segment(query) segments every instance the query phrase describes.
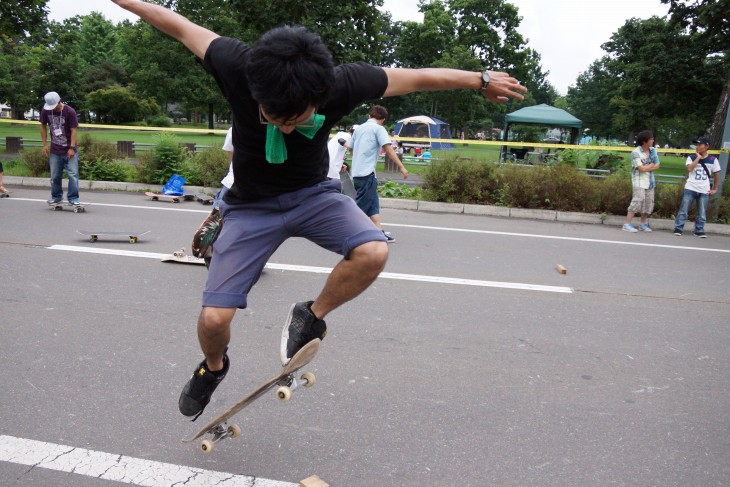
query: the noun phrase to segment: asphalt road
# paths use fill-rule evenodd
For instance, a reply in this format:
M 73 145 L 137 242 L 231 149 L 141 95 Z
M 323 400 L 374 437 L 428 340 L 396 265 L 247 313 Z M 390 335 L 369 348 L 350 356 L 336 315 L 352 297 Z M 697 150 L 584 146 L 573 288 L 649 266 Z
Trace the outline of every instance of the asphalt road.
M 175 204 L 147 201 L 143 195 L 112 192 L 84 192 L 83 199 L 92 203 L 85 214 L 52 211 L 45 205 L 48 189 L 15 188 L 11 198 L 0 200 L 0 357 L 0 486 L 113 485 L 120 481 L 137 485 L 206 485 L 212 472 L 221 472 L 220 485 L 282 486 L 317 474 L 332 486 L 730 486 L 730 237 L 714 236 L 704 240 L 662 232 L 627 234 L 614 227 L 390 210 L 383 211 L 384 226 L 396 237 L 385 274 L 359 298 L 328 316 L 329 333 L 309 370 L 318 375 L 314 388 L 296 392 L 288 405 L 266 396 L 236 416 L 243 437 L 219 444 L 210 456 L 179 441 L 198 429 L 177 412 L 178 393 L 201 358 L 194 327 L 207 270 L 202 266 L 161 263 L 158 257 L 186 245 L 209 209 L 194 202 Z M 249 297 L 250 308 L 237 312 L 230 352 L 232 367 L 201 420 L 209 419 L 277 371 L 280 329 L 291 302 L 314 299 L 327 277 L 316 268 L 335 266 L 339 257 L 296 238 L 283 245 Z M 152 230 L 136 244 L 101 240 L 92 244 L 75 230 Z M 569 269 L 565 276 L 555 271 L 558 263 Z M 112 254 L 87 253 L 107 248 Z

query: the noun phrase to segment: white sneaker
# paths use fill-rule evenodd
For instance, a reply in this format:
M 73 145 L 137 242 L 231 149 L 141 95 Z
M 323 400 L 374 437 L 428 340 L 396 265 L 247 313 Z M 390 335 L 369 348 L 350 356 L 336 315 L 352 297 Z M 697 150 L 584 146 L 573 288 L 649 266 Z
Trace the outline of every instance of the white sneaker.
M 641 224 L 639 228 L 640 228 L 641 231 L 650 232 L 652 232 L 653 231 L 647 222 L 646 224 Z
M 625 223 L 622 228 L 622 230 L 627 232 L 634 233 L 638 232 L 639 230 L 631 224 L 629 223 Z

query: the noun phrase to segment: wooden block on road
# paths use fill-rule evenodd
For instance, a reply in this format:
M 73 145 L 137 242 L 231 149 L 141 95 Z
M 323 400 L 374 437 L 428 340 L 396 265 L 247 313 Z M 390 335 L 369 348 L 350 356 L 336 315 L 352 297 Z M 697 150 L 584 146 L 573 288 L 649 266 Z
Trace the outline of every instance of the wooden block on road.
M 329 484 L 323 481 L 320 477 L 316 475 L 312 475 L 306 479 L 300 481 L 299 487 L 329 487 Z
M 567 268 L 559 264 L 557 264 L 556 268 L 560 274 L 567 274 Z

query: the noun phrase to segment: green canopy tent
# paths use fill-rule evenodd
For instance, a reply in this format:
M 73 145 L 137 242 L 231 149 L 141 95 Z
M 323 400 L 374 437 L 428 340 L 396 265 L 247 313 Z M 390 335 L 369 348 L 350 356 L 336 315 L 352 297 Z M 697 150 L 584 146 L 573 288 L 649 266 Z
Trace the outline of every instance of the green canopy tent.
M 537 125 L 556 128 L 566 128 L 570 129 L 570 144 L 577 144 L 579 139 L 582 123 L 583 122 L 566 111 L 546 104 L 535 105 L 537 106 L 526 107 L 506 115 L 505 120 L 503 140 L 508 141 L 512 125 Z M 506 152 L 506 147 L 503 145 L 502 152 Z

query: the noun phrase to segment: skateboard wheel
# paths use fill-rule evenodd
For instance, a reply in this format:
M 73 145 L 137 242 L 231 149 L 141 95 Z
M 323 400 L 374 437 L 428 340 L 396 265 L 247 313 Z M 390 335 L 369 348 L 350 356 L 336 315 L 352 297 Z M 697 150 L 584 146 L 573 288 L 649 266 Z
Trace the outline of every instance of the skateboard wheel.
M 306 381 L 304 387 L 311 387 L 315 384 L 316 380 L 315 376 L 313 373 L 307 372 L 303 374 L 302 373 L 301 378 L 302 380 Z
M 241 432 L 241 428 L 236 424 L 232 424 L 234 425 L 229 426 L 227 430 L 230 437 L 232 438 L 236 438 L 240 436 Z
M 280 401 L 285 402 L 289 401 L 289 398 L 290 400 L 292 394 L 292 390 L 287 386 L 283 386 L 277 389 L 277 397 Z
M 212 452 L 214 448 L 214 444 L 212 441 L 208 440 L 203 440 L 200 446 L 202 451 L 207 454 Z
M 138 238 L 133 236 L 131 238 L 130 236 L 129 242 L 132 244 L 136 243 L 138 240 Z
M 93 236 L 90 236 L 90 241 L 92 242 L 96 242 L 98 239 L 99 238 L 95 235 L 91 235 Z

